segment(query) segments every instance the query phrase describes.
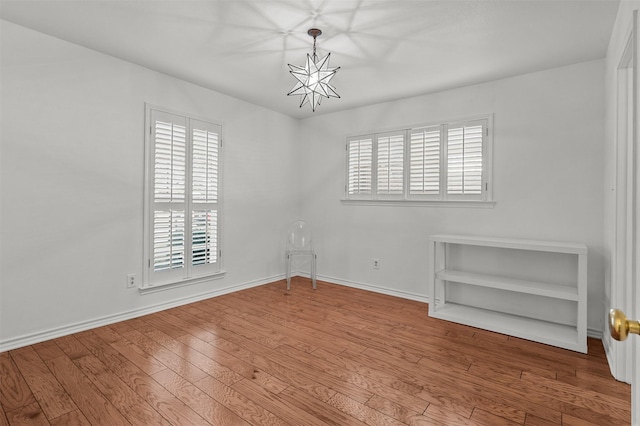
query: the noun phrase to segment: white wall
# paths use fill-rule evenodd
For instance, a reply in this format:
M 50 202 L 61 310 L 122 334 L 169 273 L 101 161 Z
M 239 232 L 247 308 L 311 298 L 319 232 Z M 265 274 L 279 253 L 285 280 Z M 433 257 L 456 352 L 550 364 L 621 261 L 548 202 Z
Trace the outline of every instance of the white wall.
M 284 229 L 295 219 L 304 218 L 313 224 L 319 256 L 318 271 L 323 278 L 418 299 L 426 297 L 426 271 L 427 235 L 444 232 L 584 242 L 589 246 L 589 327 L 601 331 L 603 314 L 603 173 L 604 61 L 595 61 L 475 86 L 310 118 L 300 121 L 182 81 L 1 20 L 2 106 L 0 187 L 0 351 L 59 333 L 88 327 L 184 301 L 282 277 L 284 269 L 282 258 Z M 142 296 L 125 288 L 126 273 L 142 274 L 142 210 L 144 101 L 221 121 L 225 130 L 224 217 L 224 279 Z M 478 115 L 495 113 L 494 160 L 494 195 L 497 202 L 494 209 L 360 206 L 343 205 L 345 135 Z M 380 258 L 380 270 L 371 269 L 372 257 Z
M 586 243 L 589 249 L 588 291 L 588 328 L 602 331 L 604 311 L 603 209 L 604 60 L 597 60 L 560 68 L 458 89 L 309 118 L 302 122 L 303 158 L 302 193 L 306 196 L 302 214 L 314 227 L 318 252 L 318 274 L 326 279 L 418 299 L 426 299 L 427 237 L 432 234 L 453 233 Z M 345 164 L 345 137 L 350 135 L 481 115 L 494 113 L 494 197 L 496 204 L 493 209 L 395 206 L 364 206 L 344 204 Z M 380 269 L 373 270 L 371 258 L 380 258 Z
M 299 207 L 296 167 L 298 121 L 285 116 L 82 47 L 1 20 L 1 99 L 2 115 L 1 138 L 1 182 L 0 351 L 61 332 L 87 327 L 134 313 L 225 290 L 233 286 L 252 285 L 282 277 L 285 227 L 298 217 Z M 141 296 L 136 290 L 125 289 L 126 274 L 135 273 L 142 279 L 142 239 L 144 124 L 144 102 L 213 119 L 224 124 L 224 178 L 223 254 L 225 279 Z

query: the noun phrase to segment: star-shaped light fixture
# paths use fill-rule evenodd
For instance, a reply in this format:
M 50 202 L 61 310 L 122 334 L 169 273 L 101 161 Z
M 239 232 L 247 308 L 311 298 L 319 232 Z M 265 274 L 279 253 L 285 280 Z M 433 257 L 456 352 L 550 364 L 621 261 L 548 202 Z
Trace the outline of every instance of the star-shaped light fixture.
M 335 89 L 330 83 L 331 80 L 340 67 L 333 68 L 329 68 L 329 64 L 330 52 L 319 61 L 316 54 L 316 38 L 322 34 L 321 30 L 313 28 L 308 30 L 308 34 L 313 37 L 313 55 L 307 54 L 306 64 L 302 67 L 289 64 L 290 73 L 298 80 L 293 88 L 287 95 L 297 95 L 301 96 L 300 108 L 308 102 L 314 111 L 320 103 L 322 98 L 336 97 L 340 98 Z

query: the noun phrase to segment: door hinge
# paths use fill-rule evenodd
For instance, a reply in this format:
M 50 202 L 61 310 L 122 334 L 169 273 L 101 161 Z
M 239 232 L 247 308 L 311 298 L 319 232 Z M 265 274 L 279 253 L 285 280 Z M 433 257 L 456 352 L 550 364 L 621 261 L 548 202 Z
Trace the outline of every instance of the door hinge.
M 151 268 L 151 261 L 152 260 L 148 259 L 148 268 Z
M 486 127 L 485 132 L 486 136 L 490 135 L 489 134 L 489 129 L 487 128 Z
M 222 252 L 223 251 L 219 250 L 219 258 L 223 257 L 222 256 Z
M 485 191 L 488 191 L 488 183 L 485 183 Z

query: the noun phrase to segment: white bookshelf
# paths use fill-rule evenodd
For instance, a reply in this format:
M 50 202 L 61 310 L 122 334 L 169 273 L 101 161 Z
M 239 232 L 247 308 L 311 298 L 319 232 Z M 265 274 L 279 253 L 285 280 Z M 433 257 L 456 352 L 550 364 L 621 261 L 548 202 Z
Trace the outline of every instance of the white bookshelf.
M 583 244 L 456 235 L 434 235 L 429 238 L 430 245 L 429 268 L 429 295 L 430 299 L 429 316 L 535 341 L 584 353 L 587 353 L 586 332 L 587 257 L 587 247 Z M 503 270 L 498 262 L 488 265 L 496 270 L 490 273 L 465 270 L 463 262 L 455 262 L 449 249 L 451 245 L 508 250 L 519 250 L 524 256 L 519 257 L 520 262 L 531 254 L 538 252 L 566 257 L 576 257 L 576 268 L 570 268 L 572 276 L 570 282 L 557 282 L 548 278 L 549 273 L 542 264 L 540 268 L 540 279 L 526 279 L 510 276 L 509 269 Z M 448 291 L 447 287 L 450 283 L 461 284 L 486 291 L 489 297 L 494 298 L 504 294 L 523 299 L 532 296 L 533 304 L 560 303 L 568 308 L 567 312 L 574 312 L 575 316 L 569 324 L 564 321 L 555 321 L 553 317 L 542 319 L 510 312 L 468 305 L 447 300 Z M 540 259 L 551 259 L 547 256 Z

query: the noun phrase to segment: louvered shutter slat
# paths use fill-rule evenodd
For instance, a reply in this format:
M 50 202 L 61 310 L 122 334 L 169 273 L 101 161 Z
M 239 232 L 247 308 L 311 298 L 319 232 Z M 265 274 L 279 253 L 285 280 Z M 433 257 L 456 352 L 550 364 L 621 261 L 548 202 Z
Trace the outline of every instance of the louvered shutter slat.
M 408 198 L 438 199 L 443 201 L 452 200 L 481 200 L 483 195 L 486 163 L 485 152 L 485 140 L 488 122 L 485 118 L 464 123 L 448 124 L 371 135 L 366 137 L 362 136 L 348 139 L 347 168 L 347 196 L 364 195 L 366 199 L 395 199 L 404 194 Z M 373 191 L 382 197 L 371 197 Z
M 206 131 L 194 129 L 193 134 L 193 144 L 192 185 L 192 193 L 194 202 L 202 201 L 206 201 L 207 193 L 207 174 L 208 170 L 207 165 L 207 161 L 208 147 L 206 135 Z
M 154 199 L 157 201 L 179 201 L 184 200 L 185 190 L 186 154 L 185 156 L 186 147 L 185 127 L 171 123 L 163 122 L 158 120 L 155 122 L 154 159 Z
M 148 218 L 149 242 L 145 254 L 149 254 L 151 266 L 147 282 L 151 285 L 170 283 L 182 279 L 214 273 L 219 270 L 219 216 L 220 126 L 177 114 L 151 109 L 149 114 L 151 127 L 149 169 L 149 194 L 150 210 Z
M 219 133 L 218 129 L 204 128 L 207 127 L 194 125 L 192 137 L 192 148 L 193 152 L 192 163 L 192 198 L 194 205 L 208 206 L 215 205 L 218 201 Z M 217 241 L 218 235 L 217 210 L 197 207 L 192 212 L 192 266 L 212 264 L 218 261 L 218 248 Z
M 186 155 L 186 127 L 174 123 L 157 120 L 154 123 L 155 132 L 154 141 L 154 160 L 153 165 L 154 181 L 154 202 L 159 203 L 183 203 L 185 195 Z M 176 209 L 161 209 L 157 207 L 154 209 L 153 226 L 153 265 L 154 271 L 159 271 L 180 268 L 184 267 L 184 236 L 185 229 L 184 210 Z
M 447 163 L 448 167 L 447 178 L 447 194 L 460 195 L 464 194 L 475 195 L 482 193 L 483 141 L 484 128 L 483 125 L 469 125 L 457 127 L 449 128 L 447 141 L 448 155 Z
M 372 173 L 373 141 L 371 138 L 363 138 L 365 139 L 351 140 L 348 144 L 349 159 L 348 182 L 347 187 L 348 195 L 352 195 L 371 194 Z
M 404 133 L 397 134 L 378 137 L 377 177 L 377 193 L 383 195 L 403 194 L 404 188 Z
M 218 255 L 217 228 L 217 210 L 193 210 L 192 227 L 192 265 L 201 265 L 215 263 Z
M 410 195 L 439 195 L 440 166 L 440 129 L 436 127 L 422 129 L 415 129 L 411 131 L 410 140 L 410 174 L 409 191 Z
M 158 210 L 154 212 L 153 234 L 154 254 L 153 263 L 155 272 L 169 269 L 180 268 L 184 267 L 184 232 L 185 228 L 184 217 L 184 211 L 174 210 L 170 210 L 164 211 Z

